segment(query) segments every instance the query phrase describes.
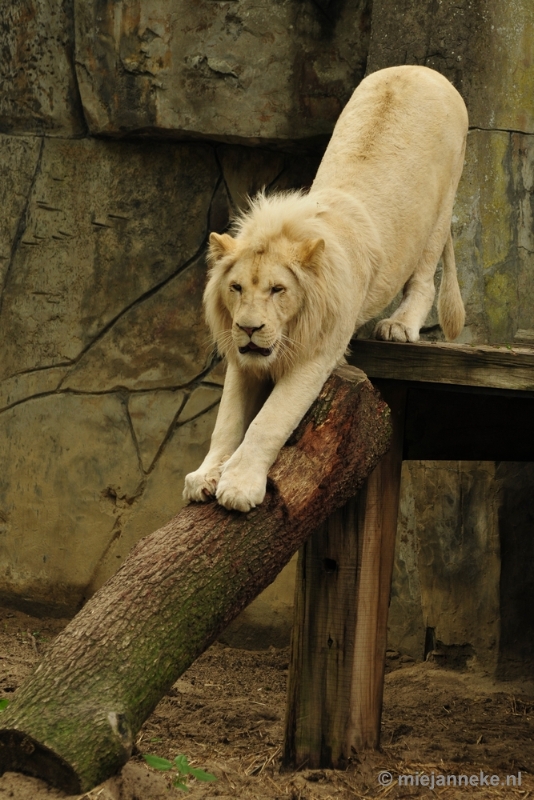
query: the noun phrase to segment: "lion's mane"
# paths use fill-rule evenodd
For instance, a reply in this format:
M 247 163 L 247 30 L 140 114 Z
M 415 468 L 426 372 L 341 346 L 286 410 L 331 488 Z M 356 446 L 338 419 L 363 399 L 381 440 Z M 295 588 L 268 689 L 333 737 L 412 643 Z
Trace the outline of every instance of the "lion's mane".
M 230 231 L 237 244 L 236 249 L 222 258 L 216 258 L 212 250 L 208 251 L 209 274 L 204 296 L 205 316 L 215 342 L 221 355 L 232 358 L 231 336 L 227 335 L 232 326 L 232 318 L 224 303 L 221 291 L 222 278 L 231 268 L 241 253 L 248 249 L 262 253 L 276 242 L 305 243 L 322 239 L 326 244 L 319 263 L 312 266 L 292 264 L 292 270 L 303 291 L 304 301 L 299 313 L 290 321 L 286 333 L 293 343 L 294 356 L 292 362 L 310 359 L 320 349 L 326 333 L 330 334 L 343 316 L 353 314 L 354 298 L 352 289 L 355 284 L 354 262 L 359 266 L 358 285 L 365 289 L 370 276 L 382 256 L 372 224 L 363 208 L 347 194 L 336 191 L 335 208 L 319 191 L 310 195 L 297 191 L 268 195 L 262 192 L 249 201 L 249 208 L 235 219 Z M 333 235 L 332 219 L 335 215 L 338 230 L 340 217 L 345 215 L 350 222 L 351 233 L 343 240 L 351 239 L 352 254 L 347 253 L 340 237 Z M 280 363 L 276 362 L 271 368 L 276 381 L 285 367 Z M 356 237 L 352 234 L 356 227 L 360 233 Z

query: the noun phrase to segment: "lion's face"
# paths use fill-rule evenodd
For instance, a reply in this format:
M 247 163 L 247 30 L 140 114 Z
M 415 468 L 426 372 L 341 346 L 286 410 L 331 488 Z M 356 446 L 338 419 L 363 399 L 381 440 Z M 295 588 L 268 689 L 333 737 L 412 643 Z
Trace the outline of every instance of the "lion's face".
M 217 337 L 219 349 L 236 360 L 242 368 L 270 372 L 274 364 L 285 361 L 289 365 L 294 360 L 299 344 L 292 335 L 297 319 L 306 300 L 306 282 L 303 270 L 310 261 L 310 243 L 296 243 L 283 240 L 267 249 L 242 247 L 232 237 L 213 234 L 210 241 L 211 259 L 215 264 L 206 292 L 206 305 L 209 322 Z M 226 316 L 226 324 L 214 325 L 211 318 L 217 305 L 219 318 Z M 323 249 L 322 240 L 320 245 L 314 243 L 315 249 Z
M 275 252 L 243 253 L 226 273 L 221 286 L 221 294 L 232 320 L 231 335 L 239 363 L 245 367 L 261 368 L 266 367 L 289 351 L 291 322 L 298 313 L 303 301 L 302 289 L 294 273 L 284 260 L 281 253 Z

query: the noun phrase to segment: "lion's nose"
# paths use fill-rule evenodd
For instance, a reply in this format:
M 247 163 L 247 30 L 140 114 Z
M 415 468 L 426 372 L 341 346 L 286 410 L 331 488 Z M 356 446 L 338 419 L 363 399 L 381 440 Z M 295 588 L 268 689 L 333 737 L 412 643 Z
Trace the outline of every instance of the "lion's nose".
M 240 325 L 238 323 L 238 327 L 249 335 L 249 337 L 253 337 L 251 336 L 257 331 L 262 329 L 265 325 L 261 325 L 256 327 L 251 327 Z

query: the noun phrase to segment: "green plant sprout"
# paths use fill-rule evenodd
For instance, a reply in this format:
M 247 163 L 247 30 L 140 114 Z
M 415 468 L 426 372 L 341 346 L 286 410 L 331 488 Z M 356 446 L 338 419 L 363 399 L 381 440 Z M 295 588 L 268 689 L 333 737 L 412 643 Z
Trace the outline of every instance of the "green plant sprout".
M 190 766 L 187 756 L 183 755 L 176 756 L 172 761 L 152 755 L 142 755 L 148 765 L 156 770 L 165 771 L 176 770 L 177 774 L 173 781 L 173 786 L 184 791 L 189 791 L 186 781 L 190 775 L 200 781 L 209 782 L 217 780 L 216 776 L 201 769 L 197 769 Z
M 4 698 L 0 700 L 0 711 L 3 711 L 8 706 L 9 702 L 10 701 L 6 698 Z

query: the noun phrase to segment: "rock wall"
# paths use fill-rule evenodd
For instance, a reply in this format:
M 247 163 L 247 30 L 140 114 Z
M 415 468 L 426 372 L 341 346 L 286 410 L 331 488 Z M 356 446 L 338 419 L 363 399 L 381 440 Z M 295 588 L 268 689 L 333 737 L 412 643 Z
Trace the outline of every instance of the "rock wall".
M 2 57 L 0 61 L 0 132 L 19 134 L 44 134 L 62 136 L 81 136 L 85 134 L 86 126 L 74 66 L 74 13 L 73 0 L 49 0 L 45 3 L 34 0 L 3 0 L 0 4 L 1 19 L 0 42 Z
M 180 509 L 184 474 L 198 464 L 207 448 L 224 376 L 210 349 L 199 305 L 205 278 L 204 249 L 209 230 L 223 231 L 246 197 L 262 188 L 308 187 L 339 112 L 364 73 L 398 63 L 422 63 L 446 73 L 465 97 L 471 118 L 466 163 L 454 215 L 457 260 L 468 320 L 461 341 L 505 343 L 534 338 L 533 190 L 534 182 L 534 6 L 527 0 L 503 4 L 493 0 L 373 0 L 349 0 L 276 0 L 267 6 L 254 0 L 157 0 L 0 0 L 0 206 L 0 451 L 4 456 L 0 480 L 0 599 L 34 609 L 71 614 L 117 567 L 135 542 Z M 526 606 L 528 591 L 499 593 L 499 546 L 506 525 L 504 511 L 531 476 L 526 467 L 513 466 L 514 489 L 489 465 L 410 465 L 404 467 L 403 512 L 392 606 L 391 644 L 419 657 L 432 647 L 469 645 L 489 670 L 504 662 L 498 616 Z M 234 629 L 240 642 L 256 642 L 251 629 L 262 627 L 277 644 L 288 633 L 291 578 L 286 575 L 285 590 L 273 588 L 269 602 L 278 621 L 257 622 L 266 613 L 255 605 Z M 518 585 L 514 548 L 502 543 L 502 586 Z M 518 510 L 506 542 L 519 540 L 528 523 Z M 473 545 L 459 539 L 461 513 L 472 519 Z M 462 587 L 467 573 L 482 594 L 469 603 Z M 428 319 L 425 337 L 440 338 L 435 309 Z M 449 505 L 436 512 L 434 499 L 447 496 Z M 512 660 L 521 658 L 511 639 L 506 646 Z M 479 634 L 468 628 L 468 620 L 478 619 Z
M 72 613 L 117 567 L 136 541 L 168 520 L 180 509 L 184 475 L 199 464 L 208 446 L 224 374 L 214 359 L 200 307 L 205 278 L 204 247 L 209 230 L 224 230 L 231 213 L 264 184 L 287 189 L 310 181 L 316 168 L 317 157 L 287 155 L 229 145 L 15 136 L 0 136 L 3 203 L 8 212 L 2 232 L 2 292 L 0 298 L 0 451 L 4 456 L 0 487 L 0 597 L 37 609 L 42 606 L 58 613 Z
M 457 666 L 478 666 L 493 674 L 498 666 L 500 638 L 500 553 L 499 512 L 502 502 L 501 492 L 494 462 L 428 462 L 410 461 L 403 464 L 403 489 L 399 518 L 397 549 L 389 622 L 389 647 L 418 659 L 430 657 L 439 663 Z
M 532 491 L 534 468 L 532 464 L 498 462 L 414 462 L 403 463 L 402 493 L 389 621 L 389 646 L 393 650 L 418 660 L 429 658 L 444 666 L 476 668 L 501 678 L 531 677 L 534 660 L 534 588 L 530 568 L 533 544 L 534 496 Z
M 310 144 L 327 138 L 344 103 L 363 74 L 369 39 L 369 12 L 367 0 L 331 4 L 280 0 L 267 8 L 251 0 L 200 3 L 106 2 L 3 0 L 0 34 L 0 199 L 4 212 L 0 227 L 0 451 L 4 455 L 0 486 L 0 598 L 30 608 L 70 614 L 114 571 L 135 542 L 180 510 L 184 475 L 199 464 L 208 446 L 224 376 L 213 355 L 200 307 L 205 277 L 204 248 L 210 230 L 224 231 L 232 215 L 261 187 L 285 189 L 310 185 L 321 154 Z M 302 138 L 307 144 L 291 154 L 264 148 L 267 142 L 296 144 Z M 256 144 L 255 149 L 234 145 L 235 140 Z
M 339 2 L 276 0 L 267 4 L 253 0 L 178 2 L 171 0 L 133 0 L 94 2 L 75 0 L 76 68 L 83 107 L 91 134 L 104 134 L 152 132 L 248 142 L 283 142 L 329 134 L 341 110 L 364 71 L 367 52 L 368 0 L 346 0 Z

